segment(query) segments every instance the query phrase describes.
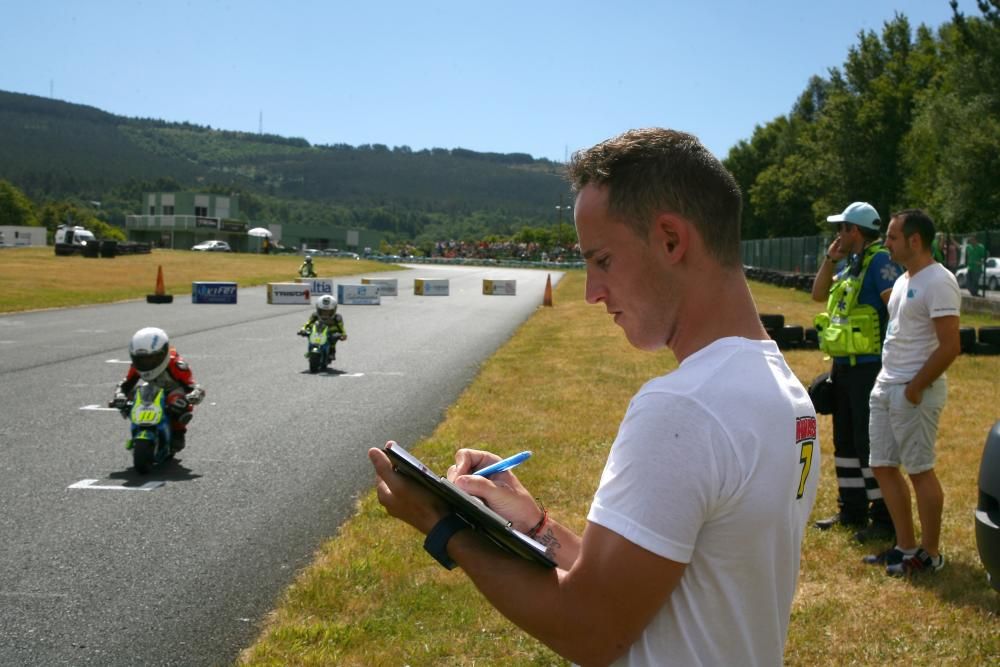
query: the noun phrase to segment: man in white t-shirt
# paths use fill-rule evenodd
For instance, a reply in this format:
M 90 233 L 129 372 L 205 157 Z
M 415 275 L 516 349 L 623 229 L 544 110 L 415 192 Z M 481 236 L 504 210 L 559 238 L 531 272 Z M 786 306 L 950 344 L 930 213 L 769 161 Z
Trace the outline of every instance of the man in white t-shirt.
M 944 493 L 934 471 L 937 426 L 947 395 L 945 371 L 960 353 L 959 321 L 961 297 L 955 276 L 932 258 L 934 223 L 928 215 L 919 209 L 908 209 L 892 215 L 885 242 L 893 260 L 907 269 L 893 286 L 888 305 L 890 319 L 883 349 L 882 368 L 870 397 L 870 465 L 880 487 L 894 525 L 897 541 L 895 547 L 863 559 L 870 564 L 885 565 L 888 574 L 897 576 L 939 571 L 945 564 L 939 548 Z M 915 537 L 909 489 L 899 467 L 904 465 L 915 493 L 921 527 L 921 543 Z
M 676 371 L 650 381 L 633 397 L 612 448 L 581 536 L 550 517 L 509 470 L 487 477 L 468 474 L 500 459 L 484 451 L 460 449 L 447 477 L 546 546 L 557 567 L 552 570 L 503 552 L 475 531 L 462 529 L 448 507 L 395 471 L 380 448 L 368 452 L 378 477 L 377 496 L 390 513 L 428 535 L 424 547 L 445 567 L 457 564 L 500 612 L 565 658 L 584 664 L 657 665 L 781 665 L 798 572 L 804 527 L 816 495 L 820 459 L 815 414 L 810 399 L 763 328 L 742 270 L 739 241 L 741 201 L 740 188 L 718 160 L 692 135 L 656 128 L 630 131 L 576 154 L 568 168 L 576 192 L 575 223 L 587 270 L 586 300 L 604 306 L 634 347 L 649 351 L 670 347 L 680 364 Z

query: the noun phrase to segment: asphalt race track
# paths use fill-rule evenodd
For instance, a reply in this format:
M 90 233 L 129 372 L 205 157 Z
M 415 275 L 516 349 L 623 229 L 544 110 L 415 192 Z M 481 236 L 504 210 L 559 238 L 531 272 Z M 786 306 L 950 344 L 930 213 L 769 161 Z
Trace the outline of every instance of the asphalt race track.
M 485 361 L 541 303 L 547 272 L 501 268 L 419 266 L 406 271 L 364 276 L 399 278 L 399 296 L 383 297 L 381 306 L 340 306 L 350 339 L 339 345 L 333 373 L 308 374 L 304 339 L 294 335 L 311 311 L 310 307 L 267 305 L 265 287 L 240 289 L 238 305 L 193 305 L 189 295 L 177 295 L 171 306 L 136 302 L 0 316 L 0 665 L 225 665 L 254 640 L 266 615 L 295 574 L 352 513 L 355 500 L 374 483 L 365 452 L 391 438 L 407 446 L 428 435 Z M 127 368 L 127 343 L 133 332 L 144 326 L 162 326 L 208 392 L 190 427 L 187 447 L 176 462 L 139 478 L 124 448 L 128 422 L 104 406 Z M 413 278 L 450 278 L 449 297 L 413 295 Z M 517 279 L 517 296 L 484 296 L 482 279 Z

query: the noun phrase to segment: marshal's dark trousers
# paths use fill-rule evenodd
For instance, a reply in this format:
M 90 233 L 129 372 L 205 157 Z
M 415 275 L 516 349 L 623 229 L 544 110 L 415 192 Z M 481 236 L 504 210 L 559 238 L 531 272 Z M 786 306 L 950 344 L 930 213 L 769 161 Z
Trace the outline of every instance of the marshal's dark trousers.
M 878 361 L 853 365 L 834 363 L 831 373 L 834 397 L 834 410 L 832 418 L 835 463 L 838 486 L 838 503 L 843 521 L 864 526 L 870 520 L 875 523 L 891 526 L 891 521 L 880 490 L 869 466 L 870 443 L 869 436 L 869 396 L 882 366 Z

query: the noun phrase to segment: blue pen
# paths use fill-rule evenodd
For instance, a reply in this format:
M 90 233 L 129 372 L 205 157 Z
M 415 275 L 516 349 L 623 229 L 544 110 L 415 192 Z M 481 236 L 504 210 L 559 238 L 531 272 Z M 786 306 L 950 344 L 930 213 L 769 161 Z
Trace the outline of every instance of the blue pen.
M 490 465 L 477 471 L 473 474 L 481 476 L 489 476 L 504 471 L 508 470 L 520 464 L 532 456 L 532 451 L 524 451 Z

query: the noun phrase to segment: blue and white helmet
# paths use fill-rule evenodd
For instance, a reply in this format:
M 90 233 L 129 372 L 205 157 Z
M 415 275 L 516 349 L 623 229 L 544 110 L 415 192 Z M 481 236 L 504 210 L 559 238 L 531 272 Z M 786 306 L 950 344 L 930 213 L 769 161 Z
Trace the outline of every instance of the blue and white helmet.
M 139 373 L 143 380 L 150 381 L 162 373 L 167 367 L 169 363 L 169 340 L 165 331 L 155 327 L 147 327 L 135 332 L 128 346 L 132 364 Z

